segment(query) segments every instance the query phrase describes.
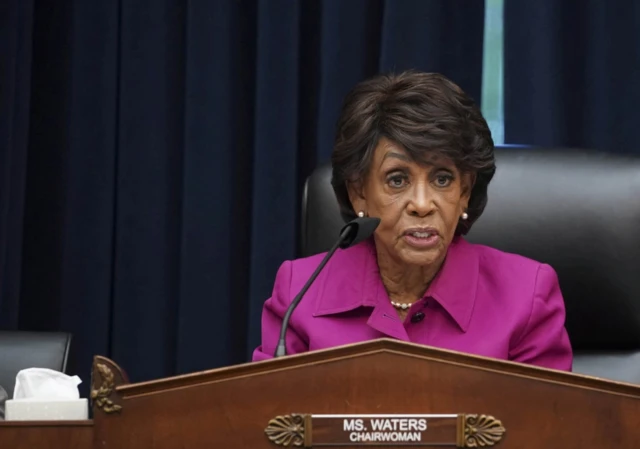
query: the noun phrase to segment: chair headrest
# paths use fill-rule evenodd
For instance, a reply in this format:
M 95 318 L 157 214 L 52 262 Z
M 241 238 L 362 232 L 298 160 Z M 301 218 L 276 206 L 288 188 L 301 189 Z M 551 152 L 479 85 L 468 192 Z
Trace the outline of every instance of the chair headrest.
M 485 212 L 474 225 L 467 238 L 471 242 L 485 244 L 504 251 L 516 253 L 549 264 L 557 271 L 567 308 L 567 326 L 574 349 L 640 348 L 640 188 L 640 158 L 578 150 L 526 148 L 497 148 L 496 153 L 497 172 L 489 188 L 489 199 Z M 323 165 L 308 178 L 303 197 L 302 246 L 303 256 L 325 251 L 334 242 L 343 223 L 330 182 L 332 168 Z

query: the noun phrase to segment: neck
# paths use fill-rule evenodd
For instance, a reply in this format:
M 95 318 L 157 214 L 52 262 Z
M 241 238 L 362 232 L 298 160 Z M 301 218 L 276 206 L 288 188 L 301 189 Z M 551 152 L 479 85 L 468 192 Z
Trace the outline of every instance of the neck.
M 378 253 L 378 264 L 380 275 L 386 290 L 390 298 L 404 302 L 413 302 L 421 299 L 424 295 L 431 282 L 441 268 L 443 261 L 425 266 L 408 265 L 396 262 L 387 257 Z

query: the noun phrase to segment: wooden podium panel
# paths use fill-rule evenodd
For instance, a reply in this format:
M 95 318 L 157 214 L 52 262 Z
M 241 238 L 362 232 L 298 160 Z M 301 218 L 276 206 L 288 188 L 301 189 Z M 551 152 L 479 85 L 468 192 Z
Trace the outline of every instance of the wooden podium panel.
M 10 421 L 6 422 L 0 421 L 0 448 L 6 449 L 90 449 L 93 445 L 93 423 L 90 419 L 86 421 L 40 421 L 36 422 L 22 421 Z
M 292 414 L 362 415 L 448 415 L 469 414 L 486 415 L 491 423 L 506 430 L 491 444 L 500 449 L 557 448 L 636 449 L 640 440 L 640 387 L 514 363 L 473 356 L 390 340 L 378 340 L 369 342 L 138 384 L 126 384 L 126 376 L 112 361 L 98 357 L 94 363 L 93 390 L 102 405 L 94 405 L 94 447 L 104 449 L 172 449 L 182 447 L 193 449 L 226 448 L 276 449 L 280 447 L 269 439 L 265 430 L 272 419 L 290 420 Z M 471 439 L 465 443 L 481 447 L 478 439 Z M 305 432 L 298 426 L 293 426 L 298 433 Z M 394 443 L 383 447 L 401 447 Z M 333 447 L 357 447 L 351 444 Z
M 390 340 L 379 340 L 364 343 L 136 384 L 129 383 L 126 374 L 111 360 L 97 356 L 94 361 L 91 388 L 93 420 L 74 422 L 0 422 L 0 448 L 23 449 L 232 449 L 236 448 L 275 449 L 286 447 L 359 447 L 373 442 L 368 440 L 353 442 L 352 438 L 418 435 L 419 440 L 377 443 L 376 447 L 399 448 L 411 444 L 415 447 L 494 447 L 498 449 L 609 449 L 636 449 L 640 447 L 640 386 L 626 384 L 469 355 Z M 392 422 L 402 430 L 403 425 L 417 432 L 377 432 L 375 424 Z M 427 446 L 426 442 L 445 444 Z

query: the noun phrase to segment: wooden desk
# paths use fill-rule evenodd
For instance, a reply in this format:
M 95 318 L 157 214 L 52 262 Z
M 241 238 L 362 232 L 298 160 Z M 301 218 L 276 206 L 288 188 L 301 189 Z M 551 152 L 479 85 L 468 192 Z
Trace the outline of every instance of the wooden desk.
M 338 442 L 343 449 L 356 447 L 351 442 L 366 438 L 381 438 L 380 427 L 369 418 L 382 416 L 391 420 L 418 415 L 429 422 L 420 433 L 421 442 L 443 442 L 449 447 L 475 447 L 503 449 L 638 449 L 640 445 L 640 386 L 627 384 L 470 355 L 391 340 L 378 340 L 255 363 L 251 363 L 147 382 L 130 384 L 123 370 L 112 361 L 100 356 L 94 358 L 91 389 L 94 421 L 38 423 L 0 423 L 0 449 L 293 449 L 287 443 L 298 443 L 298 447 Z M 405 448 L 385 434 L 386 448 Z M 353 418 L 368 418 L 361 429 Z
M 84 421 L 18 421 L 0 422 L 0 448 L 5 449 L 91 449 L 93 445 L 93 420 Z

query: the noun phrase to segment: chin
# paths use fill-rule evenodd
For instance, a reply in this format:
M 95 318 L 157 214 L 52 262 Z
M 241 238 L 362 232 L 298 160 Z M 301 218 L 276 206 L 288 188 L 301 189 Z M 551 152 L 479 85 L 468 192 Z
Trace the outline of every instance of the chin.
M 399 254 L 399 259 L 403 261 L 403 263 L 410 265 L 423 266 L 427 266 L 436 263 L 441 260 L 442 252 L 440 248 L 427 251 L 418 251 L 412 250 L 404 251 Z

